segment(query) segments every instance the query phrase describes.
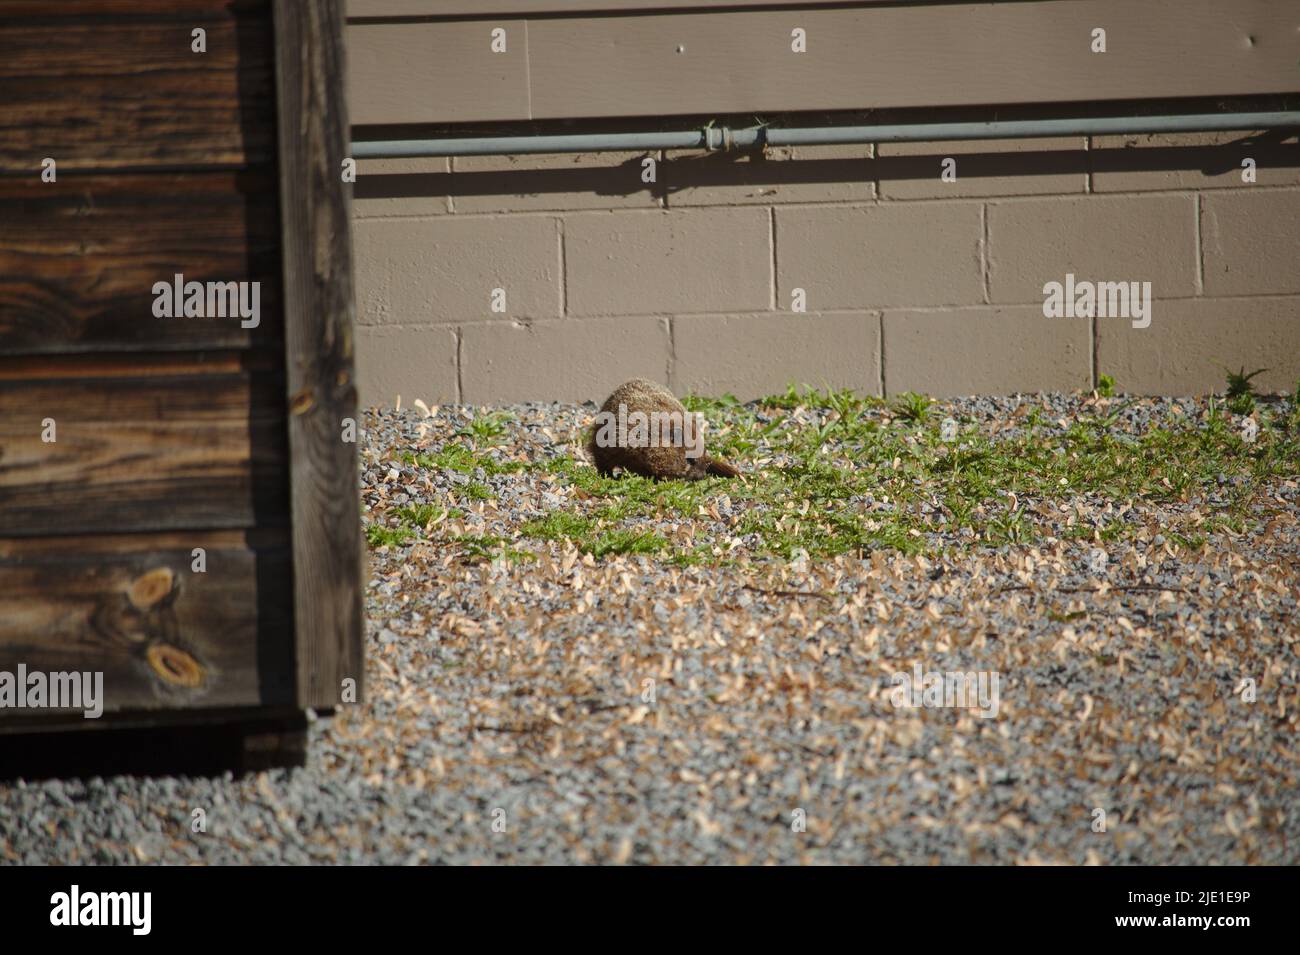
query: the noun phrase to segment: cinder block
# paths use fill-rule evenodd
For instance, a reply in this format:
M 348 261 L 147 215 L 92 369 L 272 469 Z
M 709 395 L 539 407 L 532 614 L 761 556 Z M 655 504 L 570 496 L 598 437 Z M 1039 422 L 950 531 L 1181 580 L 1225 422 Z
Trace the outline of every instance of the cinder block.
M 881 197 L 887 199 L 946 198 L 1082 193 L 1086 191 L 1087 154 L 1083 137 L 1053 139 L 958 141 L 930 143 L 882 143 L 877 146 L 877 159 L 874 165 Z M 954 159 L 955 181 L 943 181 L 944 159 Z
M 668 203 L 670 207 L 701 205 L 724 205 L 838 202 L 862 202 L 874 198 L 869 144 L 802 147 L 773 147 L 764 154 L 749 151 L 738 153 L 686 151 L 669 151 L 665 165 Z
M 997 303 L 1042 303 L 1046 282 L 1065 282 L 1068 273 L 1080 281 L 1150 281 L 1155 299 L 1190 296 L 1197 292 L 1196 205 L 1195 196 L 1093 196 L 1074 198 L 1032 199 L 990 202 L 988 208 L 990 298 Z
M 720 209 L 655 212 L 583 213 L 564 217 L 567 296 L 571 315 L 613 315 L 708 312 L 767 309 L 770 301 L 770 223 L 766 209 Z
M 601 401 L 620 383 L 636 376 L 666 382 L 669 357 L 669 333 L 666 318 L 640 316 L 611 318 L 573 319 L 521 325 L 507 322 L 466 326 L 462 331 L 461 369 L 464 402 L 475 404 L 532 400 Z
M 1026 393 L 1085 389 L 1091 387 L 1091 332 L 1089 319 L 1046 319 L 1040 306 L 984 307 L 929 311 L 885 311 L 883 321 L 884 386 L 890 396 L 907 390 L 937 396 Z
M 363 218 L 381 216 L 421 216 L 447 214 L 450 210 L 447 193 L 451 183 L 448 158 L 417 158 L 360 160 L 357 164 L 357 179 L 353 186 L 353 218 Z
M 1293 391 L 1300 376 L 1300 297 L 1283 298 L 1213 299 L 1189 299 L 1157 304 L 1147 329 L 1134 329 L 1126 323 L 1098 322 L 1097 372 L 1113 376 L 1119 391 L 1136 394 L 1195 395 L 1225 391 L 1227 370 L 1251 372 L 1261 368 L 1269 369 L 1251 382 L 1259 392 Z
M 362 324 L 424 324 L 557 316 L 561 313 L 558 224 L 554 218 L 533 216 L 474 218 L 445 216 L 434 219 L 389 218 L 357 220 L 352 224 L 355 248 L 358 320 Z M 491 308 L 494 288 L 505 291 L 506 313 L 494 313 Z
M 657 183 L 643 182 L 643 161 L 650 153 L 617 152 L 613 153 L 458 157 L 453 159 L 452 200 L 456 213 L 516 211 L 634 208 L 658 208 L 663 179 L 663 168 L 656 169 Z
M 1238 131 L 1212 132 L 1094 137 L 1088 156 L 1092 171 L 1094 192 L 1161 190 L 1191 190 L 1244 187 L 1242 159 L 1254 158 L 1256 184 L 1266 186 L 1300 184 L 1300 146 L 1260 142 L 1255 134 Z
M 416 397 L 431 405 L 457 401 L 457 348 L 455 330 L 443 327 L 360 327 L 356 331 L 356 362 L 361 407 L 392 407 L 400 394 L 403 407 L 411 407 Z
M 744 315 L 674 317 L 673 321 L 674 361 L 672 384 L 674 392 L 717 396 L 729 393 L 745 401 L 782 392 L 792 383 L 823 389 L 851 388 L 863 394 L 879 394 L 879 316 L 875 312 L 829 314 L 767 313 Z
M 1205 195 L 1201 198 L 1203 214 L 1202 228 L 1205 294 L 1215 296 L 1300 292 L 1300 189 L 1257 191 L 1250 186 L 1238 190 Z
M 793 288 L 805 289 L 808 310 L 867 309 L 883 306 L 931 306 L 973 304 L 983 302 L 982 270 L 980 257 L 981 215 L 979 203 L 922 203 L 841 207 L 776 209 L 777 308 L 787 310 L 791 308 Z

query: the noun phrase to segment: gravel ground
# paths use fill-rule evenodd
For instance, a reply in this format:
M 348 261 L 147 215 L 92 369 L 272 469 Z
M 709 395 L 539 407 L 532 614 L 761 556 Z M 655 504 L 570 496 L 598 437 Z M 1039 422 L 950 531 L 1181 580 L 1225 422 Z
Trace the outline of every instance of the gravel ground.
M 733 566 L 676 568 L 648 556 L 592 558 L 564 544 L 526 541 L 537 560 L 477 559 L 454 546 L 419 540 L 373 550 L 367 601 L 367 702 L 313 723 L 307 767 L 231 778 L 96 779 L 0 784 L 0 862 L 871 863 L 1295 863 L 1300 861 L 1300 680 L 1297 666 L 1300 492 L 1294 479 L 1277 481 L 1257 500 L 1252 534 L 1215 534 L 1201 551 L 1178 550 L 1160 530 L 1215 507 L 1213 498 L 1172 507 L 1087 500 L 1039 508 L 1040 519 L 1059 529 L 1093 511 L 1142 525 L 1134 542 L 1110 545 L 1103 564 L 1092 543 L 1053 535 L 1033 545 L 974 550 L 933 560 L 880 551 L 858 558 L 737 561 Z M 402 463 L 396 451 L 438 449 L 476 412 L 447 407 L 369 416 L 361 485 L 368 524 L 401 504 L 446 504 L 470 480 L 492 490 L 442 531 L 517 539 L 518 525 L 547 511 L 588 506 L 570 485 L 543 469 L 468 475 Z M 571 453 L 592 406 L 516 405 L 502 445 L 523 462 Z M 895 673 L 970 671 L 998 675 L 997 714 L 983 719 L 974 707 L 896 707 Z M 1067 421 L 1080 411 L 1080 396 L 945 401 L 935 411 L 1007 433 L 1028 401 Z M 740 507 L 723 495 L 696 521 L 662 518 L 654 529 L 668 538 L 726 532 Z M 1132 432 L 1197 410 L 1193 400 L 1150 399 L 1130 405 L 1114 426 Z M 207 833 L 189 831 L 194 808 L 206 811 Z

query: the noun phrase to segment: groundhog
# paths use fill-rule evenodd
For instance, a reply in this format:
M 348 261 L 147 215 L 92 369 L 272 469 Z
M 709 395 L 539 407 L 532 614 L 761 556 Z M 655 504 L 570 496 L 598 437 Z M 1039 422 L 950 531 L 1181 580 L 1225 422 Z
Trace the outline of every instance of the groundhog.
M 740 472 L 731 464 L 703 453 L 703 432 L 695 426 L 697 421 L 667 389 L 648 379 L 633 379 L 619 386 L 603 404 L 588 442 L 588 451 L 601 475 L 611 475 L 615 468 L 655 479 L 699 480 L 709 476 L 738 477 Z M 699 451 L 697 456 L 688 456 L 688 451 Z M 625 409 L 620 423 L 620 405 Z

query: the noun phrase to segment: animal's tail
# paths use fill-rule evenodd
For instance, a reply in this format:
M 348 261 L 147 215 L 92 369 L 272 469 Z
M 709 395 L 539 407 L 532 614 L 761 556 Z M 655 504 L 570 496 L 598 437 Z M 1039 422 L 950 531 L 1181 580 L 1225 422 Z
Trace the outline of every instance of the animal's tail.
M 723 459 L 711 457 L 707 459 L 706 470 L 709 475 L 727 478 L 732 478 L 739 477 L 741 472 L 735 466 Z

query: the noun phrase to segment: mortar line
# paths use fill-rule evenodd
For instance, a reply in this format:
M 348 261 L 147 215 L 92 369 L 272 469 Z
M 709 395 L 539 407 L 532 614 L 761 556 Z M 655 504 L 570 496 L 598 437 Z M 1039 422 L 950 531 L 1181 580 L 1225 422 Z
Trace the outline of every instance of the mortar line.
M 575 322 L 594 322 L 608 319 L 623 320 L 662 318 L 673 316 L 704 318 L 733 317 L 764 314 L 757 307 L 735 311 L 695 311 L 598 312 L 568 316 Z M 914 305 L 903 302 L 891 302 L 885 308 L 927 314 L 944 314 L 976 311 L 987 308 L 985 303 L 952 303 L 936 305 Z M 1300 292 L 1270 292 L 1255 294 L 1229 294 L 1208 296 L 1204 299 L 1224 304 L 1259 301 L 1283 301 L 1300 305 Z M 447 321 L 425 322 L 386 322 L 378 323 L 358 322 L 357 328 L 380 328 L 396 330 L 453 330 L 460 324 L 455 319 Z M 549 315 L 544 317 L 516 318 L 508 316 L 471 321 L 469 325 L 499 325 L 509 322 L 547 325 L 564 321 L 567 316 Z M 828 307 L 815 310 L 818 315 L 843 316 L 875 311 L 876 307 Z M 1042 297 L 1032 301 L 1018 300 L 988 304 L 1000 309 L 1032 308 L 1042 309 Z M 1196 302 L 1203 299 L 1193 294 L 1175 294 L 1161 298 L 1164 303 Z
M 1085 169 L 1085 194 L 1093 194 L 1094 190 L 1092 161 L 1090 154 L 1092 150 L 1093 137 L 1090 135 L 1084 136 L 1084 151 L 1088 154 Z
M 886 352 L 884 324 L 884 309 L 877 312 L 879 339 L 878 381 L 881 399 L 886 397 L 886 374 L 885 367 Z
M 669 348 L 665 374 L 665 379 L 670 389 L 675 391 L 678 385 L 674 378 L 677 358 L 676 354 L 675 331 L 676 316 L 666 316 Z
M 457 404 L 464 404 L 463 376 L 462 343 L 463 339 L 463 330 L 462 326 L 456 326 L 455 332 L 456 338 L 456 381 L 457 387 L 456 392 Z
M 770 259 L 769 296 L 770 307 L 772 311 L 778 311 L 777 292 L 777 248 L 775 206 L 769 206 L 769 217 L 770 221 L 769 236 Z
M 648 215 L 663 209 L 605 205 L 579 209 L 568 208 L 504 209 L 491 211 L 457 213 L 456 218 L 465 221 L 512 218 L 526 219 L 552 217 L 558 214 L 592 215 L 600 213 L 615 213 L 621 215 Z M 783 202 L 769 207 L 790 210 L 823 210 L 828 208 L 865 209 L 876 208 L 881 204 L 870 200 L 826 200 L 816 201 Z M 980 197 L 985 201 L 1007 204 L 1026 204 L 1061 199 L 1077 198 L 1085 193 L 1065 191 L 1027 195 L 1008 194 Z M 1118 190 L 1092 193 L 1100 198 L 1116 199 L 1125 198 L 1141 199 L 1187 195 L 1186 187 L 1144 190 Z M 435 221 L 446 218 L 446 213 L 382 213 L 356 212 L 352 218 L 360 220 L 392 220 Z M 968 205 L 977 200 L 973 197 L 919 197 L 886 201 L 901 205 Z M 688 211 L 709 211 L 719 209 L 751 209 L 763 207 L 761 203 L 729 202 L 688 203 L 676 208 Z M 1255 184 L 1251 188 L 1253 193 L 1300 192 L 1300 186 Z M 375 200 L 358 200 L 365 203 Z
M 668 209 L 668 195 L 666 173 L 666 150 L 660 149 L 658 153 L 658 157 L 656 169 L 657 201 L 660 209 Z
M 559 274 L 561 317 L 569 317 L 569 312 L 567 270 L 566 237 L 564 225 L 565 221 L 563 216 L 556 217 L 559 260 Z
M 1204 193 L 1195 193 L 1196 205 L 1195 240 L 1196 258 L 1195 297 L 1204 297 L 1204 247 L 1202 231 Z
M 989 203 L 985 202 L 981 204 L 981 227 L 982 231 L 981 254 L 982 289 L 984 304 L 991 304 L 990 285 L 989 212 Z
M 868 158 L 873 173 L 875 173 L 870 181 L 870 195 L 873 201 L 879 202 L 881 198 L 880 191 L 880 183 L 878 171 L 879 167 L 876 162 L 877 156 L 877 143 L 868 143 Z
M 1093 390 L 1097 390 L 1100 386 L 1099 358 L 1098 325 L 1096 314 L 1090 315 L 1091 336 L 1090 365 L 1091 381 Z
M 524 49 L 525 79 L 527 99 L 527 115 L 530 120 L 534 119 L 533 112 L 530 47 L 528 31 L 528 20 L 523 20 L 524 40 Z

